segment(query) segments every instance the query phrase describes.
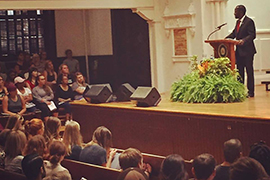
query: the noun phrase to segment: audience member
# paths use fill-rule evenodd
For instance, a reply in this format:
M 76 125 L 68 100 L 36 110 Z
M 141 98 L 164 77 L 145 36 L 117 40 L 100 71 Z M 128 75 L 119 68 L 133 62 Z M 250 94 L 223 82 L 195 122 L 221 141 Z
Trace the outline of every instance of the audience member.
M 63 142 L 66 147 L 67 151 L 67 154 L 65 158 L 79 161 L 79 157 L 82 149 L 83 140 L 82 136 L 80 132 L 80 126 L 78 122 L 70 120 L 72 121 L 66 121 L 65 130 L 63 136 Z
M 239 158 L 241 157 L 242 153 L 242 146 L 241 142 L 237 139 L 230 139 L 224 143 L 224 147 L 223 151 L 225 160 L 222 164 L 216 167 L 216 175 L 214 179 L 215 180 L 229 180 L 229 173 L 230 165 L 234 162 Z
M 31 66 L 37 68 L 38 74 L 39 75 L 43 73 L 45 69 L 45 62 L 40 60 L 40 56 L 37 54 L 33 54 L 32 59 L 32 65 L 34 66 Z
M 47 83 L 50 87 L 54 87 L 52 86 L 55 85 L 57 81 L 57 74 L 54 70 L 54 67 L 52 61 L 48 60 L 47 60 L 45 64 L 45 68 L 44 75 L 47 81 Z
M 129 168 L 120 173 L 119 178 L 118 176 L 118 180 L 148 180 L 149 178 L 144 172 L 144 171 L 139 168 L 136 168 L 133 167 Z
M 141 153 L 138 149 L 132 148 L 128 148 L 120 154 L 119 159 L 120 167 L 124 170 L 125 170 L 132 167 L 134 168 L 138 168 L 145 171 L 143 172 L 149 177 L 150 174 L 152 169 L 150 165 L 148 164 L 144 164 L 143 161 L 143 157 Z
M 75 81 L 74 80 L 72 73 L 71 75 L 68 67 L 66 64 L 61 64 L 59 67 L 58 77 L 59 76 L 62 74 L 63 76 L 67 76 L 68 78 L 68 84 L 71 85 L 73 85 L 71 84 Z M 57 84 L 60 84 L 60 79 L 57 79 Z
M 27 80 L 26 81 L 27 85 L 26 83 L 27 87 L 29 87 L 32 91 L 34 87 L 37 86 L 38 82 L 37 84 L 38 73 L 37 68 L 33 67 L 31 68 L 30 68 L 29 72 L 29 76 Z
M 63 62 L 64 65 L 65 63 L 68 67 L 71 74 L 75 74 L 73 73 L 79 72 L 80 68 L 79 67 L 79 62 L 78 60 L 73 58 L 72 55 L 72 51 L 71 49 L 67 49 L 65 52 L 67 59 L 66 58 Z
M 43 158 L 37 154 L 30 154 L 26 156 L 25 156 L 22 161 L 22 169 L 24 174 L 28 180 L 42 180 L 46 175 L 45 168 L 44 170 Z
M 24 77 L 24 73 L 26 72 L 25 69 L 26 71 L 25 67 L 26 68 L 24 65 L 24 53 L 23 51 L 19 51 L 17 57 L 17 61 L 14 67 L 14 71 L 16 72 L 16 75 L 18 75 L 22 77 Z
M 26 108 L 25 103 L 22 97 L 23 96 L 21 96 L 17 94 L 17 90 L 16 86 L 12 83 L 10 83 L 7 87 L 7 89 L 9 94 L 6 97 L 5 95 L 2 102 L 3 112 L 8 114 L 10 115 L 14 115 L 19 114 L 17 115 L 22 115 L 26 112 Z
M 41 76 L 38 76 L 38 86 L 35 87 L 34 86 L 32 94 L 33 93 L 34 100 L 37 107 L 37 108 L 41 110 L 41 116 L 46 122 L 51 114 L 51 110 L 53 113 L 53 115 L 57 117 L 58 115 L 58 114 L 55 102 L 53 101 L 54 97 L 54 94 L 51 88 L 47 85 L 46 84 L 46 80 L 44 76 L 43 75 L 39 75 Z
M 82 150 L 79 159 L 80 161 L 92 164 L 105 166 L 110 168 L 112 160 L 113 159 L 116 152 L 116 150 L 115 149 L 111 149 L 112 145 L 112 134 L 109 129 L 103 126 L 99 126 L 94 132 L 92 137 L 92 141 L 86 144 L 85 148 Z M 108 160 L 107 158 L 108 155 Z
M 37 154 L 42 157 L 46 157 L 46 151 L 47 149 L 45 139 L 42 135 L 36 135 L 34 136 L 29 140 L 28 141 L 25 148 L 23 153 L 24 155 L 24 156 L 32 154 Z
M 8 119 L 7 123 L 5 127 L 5 129 L 16 130 L 23 130 L 24 128 L 22 126 L 24 120 L 23 116 L 17 115 L 10 115 Z
M 212 180 L 215 176 L 215 170 L 216 162 L 213 156 L 210 154 L 205 153 L 198 156 L 193 160 L 192 168 L 192 172 L 196 180 Z
M 75 93 L 75 97 L 74 98 L 75 100 L 79 100 L 83 98 L 83 94 L 85 90 L 88 85 L 85 81 L 85 79 L 83 75 L 81 74 L 83 73 L 78 72 L 74 75 L 76 75 L 76 83 L 75 81 L 72 85 L 72 89 Z
M 27 137 L 28 141 L 29 140 L 33 137 L 37 135 L 43 135 L 45 130 L 44 124 L 42 120 L 37 118 L 33 118 L 33 119 L 25 121 L 24 128 L 25 126 L 25 133 Z
M 23 68 L 27 70 L 25 71 L 29 71 L 29 68 L 31 68 L 32 62 L 31 56 L 28 52 L 24 52 L 24 67 L 26 68 Z M 24 75 L 25 77 L 26 79 L 26 74 Z
M 9 171 L 15 172 L 22 173 L 21 164 L 21 162 L 23 158 L 22 153 L 26 143 L 27 142 L 25 134 L 22 131 L 18 130 L 16 131 L 12 130 L 9 135 L 6 142 L 5 147 L 6 158 L 5 159 L 5 169 Z
M 263 167 L 259 162 L 252 158 L 248 157 L 241 157 L 235 162 L 231 165 L 230 170 L 230 180 L 258 180 L 269 179 L 269 178 L 266 172 Z
M 270 175 L 270 147 L 263 141 L 258 142 L 260 143 L 255 143 L 255 144 L 251 146 L 251 151 L 250 149 L 249 157 L 254 158 L 256 160 L 261 163 L 268 175 Z
M 71 176 L 69 172 L 66 168 L 62 167 L 60 163 L 64 158 L 66 154 L 66 150 L 65 145 L 60 141 L 56 140 L 54 141 L 53 141 L 49 147 L 49 155 L 50 153 L 49 161 L 44 161 L 45 170 L 46 172 L 46 177 L 42 180 L 50 180 L 54 179 L 63 180 L 71 180 Z
M 19 96 L 20 95 L 23 99 L 24 100 L 27 112 L 34 112 L 36 109 L 36 105 L 31 101 L 33 101 L 32 92 L 28 87 L 25 87 L 25 79 L 22 78 L 18 76 L 14 79 L 14 83 L 17 88 L 17 92 Z
M 0 62 L 0 76 L 2 76 L 3 80 L 6 81 L 7 76 L 6 72 L 7 74 L 7 69 L 5 63 L 6 62 Z
M 13 85 L 15 77 L 17 76 L 16 72 L 12 69 L 8 71 L 7 78 L 4 84 L 6 88 L 11 82 Z
M 58 103 L 57 103 L 59 108 L 63 107 L 66 115 L 66 120 L 71 120 L 72 118 L 71 109 L 71 105 L 68 103 L 74 99 L 74 94 L 71 87 L 68 84 L 68 80 L 67 76 L 65 76 L 61 74 L 59 77 L 59 79 L 61 82 L 58 86 L 56 90 L 56 96 Z
M 8 134 L 12 131 L 9 129 L 5 129 L 1 131 L 0 136 L 0 168 L 4 168 L 4 161 L 6 156 L 5 151 L 5 146 L 7 138 L 10 135 Z
M 188 174 L 185 169 L 185 166 L 183 158 L 179 155 L 177 154 L 174 154 L 167 156 L 163 161 L 161 165 L 161 180 L 188 180 Z
M 45 130 L 44 135 L 47 145 L 48 145 L 54 140 L 59 140 L 60 138 L 59 132 L 60 132 L 61 123 L 60 119 L 59 119 L 56 117 L 49 117 L 47 121 L 45 123 Z
M 1 105 L 4 97 L 5 96 L 8 94 L 6 87 L 4 85 L 4 81 L 3 76 L 0 75 L 0 103 Z

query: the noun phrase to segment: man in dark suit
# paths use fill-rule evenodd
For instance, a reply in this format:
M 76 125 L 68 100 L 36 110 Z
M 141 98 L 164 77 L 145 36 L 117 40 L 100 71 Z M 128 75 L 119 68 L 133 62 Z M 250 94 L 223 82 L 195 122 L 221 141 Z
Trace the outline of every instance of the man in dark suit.
M 246 14 L 246 10 L 245 6 L 241 5 L 237 5 L 235 9 L 234 15 L 237 20 L 236 25 L 232 33 L 227 36 L 226 38 L 230 38 L 238 40 L 238 42 L 236 46 L 236 52 L 235 54 L 236 58 L 236 62 L 239 73 L 242 79 L 240 80 L 243 84 L 244 82 L 244 68 L 246 68 L 247 76 L 247 83 L 248 93 L 249 97 L 254 97 L 254 73 L 253 66 L 254 54 L 256 53 L 256 49 L 253 41 L 256 37 L 256 31 L 254 21 L 245 15 Z

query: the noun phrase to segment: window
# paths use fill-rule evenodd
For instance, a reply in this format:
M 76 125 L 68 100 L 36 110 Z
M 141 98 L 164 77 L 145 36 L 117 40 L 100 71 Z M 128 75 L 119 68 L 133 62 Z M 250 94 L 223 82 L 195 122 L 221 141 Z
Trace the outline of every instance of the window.
M 10 10 L 4 11 L 3 9 L 0 13 L 0 30 L 1 34 L 0 43 L 0 52 L 2 57 L 6 57 L 8 56 L 17 54 L 18 51 L 25 51 L 31 54 L 40 52 L 38 51 L 44 48 L 43 13 L 44 12 L 40 10 L 32 11 L 17 11 Z

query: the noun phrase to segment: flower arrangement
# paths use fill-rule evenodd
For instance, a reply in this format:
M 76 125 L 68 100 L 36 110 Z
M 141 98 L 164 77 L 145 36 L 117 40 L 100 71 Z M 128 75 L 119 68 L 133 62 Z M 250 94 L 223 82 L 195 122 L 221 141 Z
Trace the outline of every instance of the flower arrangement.
M 239 73 L 235 70 L 231 70 L 230 65 L 230 58 L 223 58 L 207 59 L 203 60 L 200 65 L 197 62 L 197 56 L 193 56 L 191 59 L 191 72 L 178 81 L 173 83 L 171 89 L 171 101 L 177 101 L 191 103 L 220 103 L 237 102 L 241 102 L 245 100 L 247 95 L 247 90 L 245 86 L 237 80 L 240 78 Z

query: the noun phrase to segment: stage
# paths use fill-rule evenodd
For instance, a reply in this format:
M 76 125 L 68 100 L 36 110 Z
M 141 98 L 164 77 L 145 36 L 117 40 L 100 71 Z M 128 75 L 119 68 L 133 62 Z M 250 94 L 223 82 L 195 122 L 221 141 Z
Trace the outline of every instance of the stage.
M 157 107 L 140 108 L 135 106 L 134 102 L 115 102 L 100 104 L 91 104 L 84 101 L 72 102 L 73 114 L 73 119 L 77 121 L 81 124 L 81 131 L 85 142 L 89 141 L 95 128 L 101 125 L 108 127 L 113 132 L 113 141 L 115 147 L 123 149 L 130 147 L 135 147 L 143 152 L 160 155 L 166 155 L 174 153 L 179 153 L 186 159 L 191 159 L 198 154 L 206 152 L 213 154 L 220 163 L 223 157 L 222 152 L 223 142 L 231 138 L 237 138 L 241 140 L 243 144 L 244 155 L 248 154 L 250 145 L 260 140 L 264 140 L 270 144 L 270 110 L 270 92 L 265 91 L 265 86 L 260 85 L 256 87 L 254 98 L 248 98 L 245 102 L 239 103 L 199 104 L 191 104 L 175 102 L 171 102 L 169 98 L 169 94 L 162 94 L 162 99 Z

